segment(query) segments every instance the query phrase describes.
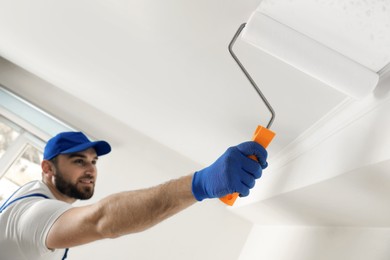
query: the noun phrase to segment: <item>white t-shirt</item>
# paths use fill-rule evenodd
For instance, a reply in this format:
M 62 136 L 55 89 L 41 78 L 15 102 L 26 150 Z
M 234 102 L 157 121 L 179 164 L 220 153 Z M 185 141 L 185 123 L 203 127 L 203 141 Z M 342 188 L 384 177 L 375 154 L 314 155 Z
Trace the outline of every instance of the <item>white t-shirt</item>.
M 21 199 L 11 204 L 0 213 L 0 260 L 62 260 L 66 249 L 61 249 L 51 250 L 46 247 L 46 238 L 50 229 L 59 216 L 72 207 L 72 205 L 55 199 L 55 198 L 46 185 L 40 181 L 34 181 L 25 185 L 14 194 L 8 202 L 12 201 L 23 196 L 34 194 L 43 194 L 50 199 L 37 196 L 33 196 Z

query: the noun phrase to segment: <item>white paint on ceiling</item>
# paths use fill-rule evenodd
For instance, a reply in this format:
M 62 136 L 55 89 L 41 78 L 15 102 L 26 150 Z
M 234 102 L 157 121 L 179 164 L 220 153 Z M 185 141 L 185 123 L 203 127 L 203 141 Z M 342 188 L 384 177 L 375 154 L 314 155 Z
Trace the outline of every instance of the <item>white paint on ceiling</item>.
M 390 2 L 381 0 L 372 0 L 368 1 L 358 0 L 301 0 L 297 1 L 291 0 L 264 0 L 257 10 L 272 17 L 282 23 L 306 35 L 352 59 L 376 72 L 380 71 L 384 67 L 390 62 Z

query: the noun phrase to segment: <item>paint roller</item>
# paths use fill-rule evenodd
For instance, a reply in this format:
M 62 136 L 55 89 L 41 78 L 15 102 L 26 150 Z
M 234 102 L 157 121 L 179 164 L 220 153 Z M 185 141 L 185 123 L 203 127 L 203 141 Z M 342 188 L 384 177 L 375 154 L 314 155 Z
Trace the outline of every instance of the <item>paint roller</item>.
M 371 93 L 378 83 L 379 75 L 375 72 L 357 62 L 313 39 L 285 25 L 258 10 L 252 14 L 242 35 L 242 39 L 247 42 L 303 72 L 337 90 L 356 99 L 360 99 Z
M 275 135 L 275 133 L 269 129 L 274 121 L 275 113 L 271 106 L 250 75 L 233 51 L 233 46 L 242 31 L 242 39 L 269 54 L 279 59 L 301 71 L 350 96 L 358 99 L 364 97 L 373 91 L 379 79 L 378 74 L 332 49 L 289 27 L 264 14 L 257 10 L 253 13 L 248 22 L 241 25 L 231 41 L 229 45 L 229 51 L 232 56 L 271 113 L 271 119 L 266 127 L 258 126 L 253 136 L 252 140 L 257 142 L 266 148 L 272 140 Z M 239 195 L 238 193 L 233 193 L 219 199 L 226 204 L 232 206 Z M 250 158 L 256 160 L 255 156 Z

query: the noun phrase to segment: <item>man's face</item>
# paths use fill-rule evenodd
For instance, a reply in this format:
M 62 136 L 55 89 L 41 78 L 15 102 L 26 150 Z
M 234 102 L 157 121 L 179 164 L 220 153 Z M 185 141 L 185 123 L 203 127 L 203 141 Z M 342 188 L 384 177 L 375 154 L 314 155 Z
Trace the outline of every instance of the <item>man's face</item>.
M 81 152 L 59 155 L 54 162 L 55 171 L 54 178 L 56 188 L 63 194 L 69 197 L 77 199 L 84 200 L 91 198 L 93 196 L 97 173 L 96 164 L 98 159 L 94 148 L 89 149 Z

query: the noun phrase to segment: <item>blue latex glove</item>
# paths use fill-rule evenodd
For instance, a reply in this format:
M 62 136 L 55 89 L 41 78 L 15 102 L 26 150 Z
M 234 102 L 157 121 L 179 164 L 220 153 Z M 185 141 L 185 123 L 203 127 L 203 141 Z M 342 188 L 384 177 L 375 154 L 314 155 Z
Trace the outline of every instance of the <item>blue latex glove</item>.
M 268 165 L 266 161 L 267 156 L 267 152 L 262 146 L 255 142 L 249 141 L 230 148 L 210 166 L 199 171 L 194 174 L 192 182 L 192 191 L 195 197 L 199 202 L 206 198 L 220 198 L 228 194 L 238 192 L 241 197 L 249 196 L 249 190 L 255 186 L 255 180 L 261 177 L 263 168 L 264 170 Z M 247 157 L 250 155 L 256 155 L 258 162 Z

